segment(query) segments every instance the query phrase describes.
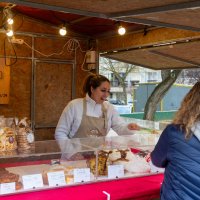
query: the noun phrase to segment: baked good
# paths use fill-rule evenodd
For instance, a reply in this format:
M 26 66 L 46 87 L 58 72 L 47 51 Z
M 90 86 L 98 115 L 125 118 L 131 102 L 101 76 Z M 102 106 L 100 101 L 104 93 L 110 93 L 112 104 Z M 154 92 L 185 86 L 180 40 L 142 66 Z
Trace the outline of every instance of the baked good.
M 23 118 L 22 120 L 16 122 L 17 139 L 18 147 L 18 152 L 21 153 L 28 154 L 33 152 L 34 150 L 34 140 L 35 140 L 33 132 L 31 129 L 31 123 L 27 118 Z
M 3 183 L 16 182 L 19 180 L 19 175 L 12 173 L 10 173 L 6 171 L 6 173 L 1 173 L 0 176 L 0 183 Z
M 0 184 L 5 183 L 15 182 L 16 184 L 16 190 L 18 190 L 22 188 L 23 186 L 21 182 L 19 180 L 19 175 L 17 174 L 11 173 L 7 170 L 4 168 L 0 168 Z
M 8 171 L 4 168 L 0 168 L 0 174 L 5 173 Z
M 139 154 L 136 154 L 132 153 L 130 149 L 120 150 L 114 149 L 110 155 L 108 160 L 113 164 L 119 164 L 124 166 L 124 170 L 131 173 L 146 173 L 150 172 L 150 168 L 151 169 L 149 164 L 144 157 Z
M 15 185 L 16 189 L 17 190 L 18 190 L 22 189 L 23 185 L 21 182 L 16 182 L 16 187 Z
M 103 151 L 103 150 L 99 152 L 98 155 L 98 175 L 107 175 L 107 163 L 108 157 L 111 152 L 112 151 Z M 93 157 L 91 158 L 87 161 L 87 163 L 90 169 L 93 174 L 96 174 L 96 157 Z
M 29 128 L 20 128 L 18 129 L 17 138 L 18 146 L 18 150 L 23 153 L 23 151 L 27 152 L 30 148 L 31 150 L 31 145 L 34 141 L 34 136 L 32 132 Z
M 12 151 L 17 149 L 16 133 L 14 129 L 7 127 L 2 127 L 4 128 L 0 128 L 0 151 Z

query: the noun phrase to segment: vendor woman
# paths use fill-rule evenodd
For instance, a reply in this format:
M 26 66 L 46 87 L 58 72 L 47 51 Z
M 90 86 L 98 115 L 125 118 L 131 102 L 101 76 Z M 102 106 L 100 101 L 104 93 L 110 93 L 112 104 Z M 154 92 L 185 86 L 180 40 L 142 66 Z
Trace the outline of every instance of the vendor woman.
M 90 74 L 86 79 L 83 87 L 83 91 L 86 97 L 72 100 L 64 109 L 57 125 L 55 133 L 55 138 L 58 140 L 76 138 L 80 138 L 92 136 L 106 136 L 110 129 L 112 128 L 117 134 L 122 135 L 133 134 L 133 130 L 138 130 L 139 126 L 134 123 L 126 124 L 116 111 L 113 105 L 106 100 L 110 93 L 110 81 L 105 77 L 101 75 L 94 74 Z

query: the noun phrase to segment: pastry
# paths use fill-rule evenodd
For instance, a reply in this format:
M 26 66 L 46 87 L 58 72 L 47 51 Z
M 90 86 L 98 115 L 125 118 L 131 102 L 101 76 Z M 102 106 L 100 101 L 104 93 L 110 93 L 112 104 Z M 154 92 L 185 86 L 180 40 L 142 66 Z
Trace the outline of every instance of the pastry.
M 7 127 L 2 127 L 4 128 L 0 128 L 0 151 L 12 151 L 16 149 L 17 149 L 16 133 L 14 130 L 14 129 Z
M 146 173 L 150 172 L 150 166 L 149 164 L 143 156 L 140 155 L 142 154 L 136 154 L 132 153 L 130 149 L 122 150 L 115 150 L 117 149 L 113 150 L 111 154 L 110 153 L 109 158 L 108 160 L 113 164 L 119 164 L 124 166 L 124 170 L 131 173 Z M 120 156 L 119 158 L 119 154 L 120 152 Z
M 107 163 L 108 157 L 111 152 L 112 151 L 103 151 L 103 150 L 99 152 L 98 157 L 98 175 L 107 175 Z M 92 157 L 94 158 L 90 158 L 87 162 L 88 165 L 90 169 L 93 174 L 96 174 L 96 157 Z
M 9 171 L 2 169 L 1 168 L 0 177 L 0 183 L 5 183 L 14 182 L 18 182 L 19 178 L 19 175 L 12 173 L 9 172 Z

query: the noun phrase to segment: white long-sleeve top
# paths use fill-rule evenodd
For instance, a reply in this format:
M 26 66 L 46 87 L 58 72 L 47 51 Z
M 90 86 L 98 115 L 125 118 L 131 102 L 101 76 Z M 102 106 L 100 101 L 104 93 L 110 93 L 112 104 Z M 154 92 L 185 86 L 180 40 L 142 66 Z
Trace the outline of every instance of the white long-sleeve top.
M 83 98 L 78 98 L 80 99 L 75 99 L 70 102 L 69 103 L 65 108 L 62 113 L 57 125 L 55 133 L 55 139 L 60 140 L 62 139 L 73 138 L 77 131 L 81 123 L 83 112 Z M 119 115 L 115 109 L 113 105 L 106 101 L 103 103 L 107 111 L 108 126 L 107 133 L 108 133 L 111 128 L 118 134 L 121 135 L 133 134 L 133 131 L 131 131 L 127 128 L 127 124 L 124 121 Z M 86 115 L 96 117 L 101 117 L 102 115 L 102 105 L 97 103 L 87 95 L 86 94 L 86 98 L 87 108 Z

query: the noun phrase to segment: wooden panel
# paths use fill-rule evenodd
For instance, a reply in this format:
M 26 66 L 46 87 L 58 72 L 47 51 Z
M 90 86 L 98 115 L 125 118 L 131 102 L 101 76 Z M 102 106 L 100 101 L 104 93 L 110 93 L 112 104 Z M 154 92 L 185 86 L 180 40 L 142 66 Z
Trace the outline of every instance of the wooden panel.
M 47 58 L 48 55 L 53 54 L 51 57 L 52 58 L 61 58 L 67 60 L 73 60 L 74 58 L 74 51 L 70 51 L 70 49 L 76 47 L 73 45 L 78 45 L 73 42 L 75 41 L 68 42 L 70 41 L 62 38 L 44 38 L 37 37 L 39 38 L 35 38 L 35 49 L 44 54 L 47 55 L 47 56 L 44 56 L 36 52 L 35 53 L 35 57 L 42 58 L 40 57 Z M 41 44 L 45 44 L 46 45 L 41 45 Z
M 82 64 L 84 59 L 85 53 L 79 51 L 78 53 L 77 51 L 77 61 L 76 59 L 77 64 L 76 75 L 75 79 L 76 83 L 76 91 L 75 98 L 78 98 L 83 97 L 82 86 L 83 88 L 83 83 L 85 79 L 89 72 L 83 71 L 81 68 Z
M 50 63 L 42 62 L 37 62 L 35 69 L 35 125 L 38 126 L 56 126 L 62 111 L 66 105 L 71 99 L 72 89 L 72 64 L 65 64 L 49 62 Z
M 86 0 L 82 1 L 78 0 L 69 1 L 63 0 L 53 0 L 55 1 L 49 0 L 28 0 L 26 1 L 32 2 L 54 6 L 65 7 L 73 9 L 82 10 L 93 12 L 107 13 L 116 12 L 128 11 L 131 9 L 132 11 L 137 9 L 148 8 L 167 5 L 172 4 L 174 4 L 182 2 L 187 2 L 184 0 L 167 0 L 163 1 L 157 0 L 152 1 L 146 0 L 124 0 L 118 1 L 116 4 L 116 0 L 94 0 L 96 1 L 90 0 Z
M 9 103 L 10 93 L 10 66 L 5 65 L 5 59 L 1 58 L 0 59 L 0 104 L 7 104 Z M 10 63 L 10 59 L 6 59 L 7 63 Z
M 31 37 L 25 36 L 19 35 L 21 36 L 17 36 L 14 38 L 19 39 L 21 39 L 25 42 L 22 44 L 16 44 L 10 45 L 12 44 L 7 41 L 6 43 L 7 47 L 8 47 L 12 50 L 10 54 L 11 56 L 24 57 L 31 58 L 32 54 L 32 48 L 31 50 L 32 44 L 32 40 L 31 42 L 32 38 Z M 16 51 L 16 55 L 15 53 Z
M 54 140 L 55 128 L 44 128 L 42 129 L 35 129 L 34 133 L 35 137 L 36 142 L 37 141 L 46 140 Z
M 193 68 L 194 66 L 194 65 L 179 61 L 175 59 L 164 57 L 166 56 L 158 55 L 147 50 L 137 50 L 133 51 L 128 51 L 114 54 L 106 56 L 113 59 L 122 61 L 145 67 L 153 69 L 167 69 L 186 68 Z
M 10 100 L 8 105 L 7 106 L 3 105 L 0 105 L 1 114 L 2 114 L 6 117 L 15 117 L 15 116 L 20 118 L 27 117 L 30 119 L 30 112 L 31 104 L 30 99 L 31 93 L 31 62 L 30 60 L 26 60 L 18 59 L 17 63 L 14 64 L 16 65 L 11 66 L 11 73 L 10 88 L 11 86 L 10 95 Z M 15 62 L 15 60 L 11 59 L 11 63 Z
M 164 55 L 168 56 L 169 57 L 176 57 L 177 59 L 184 60 L 188 61 L 188 63 L 190 62 L 199 66 L 200 64 L 200 56 L 199 58 L 200 52 L 200 41 L 197 41 L 193 42 L 188 42 L 175 45 L 171 45 L 171 48 L 160 48 L 158 51 Z
M 124 35 L 123 37 L 119 36 L 99 39 L 98 43 L 99 45 L 99 50 L 100 52 L 104 52 L 106 51 L 110 52 L 114 50 L 118 50 L 135 48 L 156 45 L 160 43 L 164 43 L 178 41 L 187 41 L 185 40 L 200 38 L 200 34 L 199 32 L 195 32 L 183 30 L 179 30 L 167 28 L 158 28 L 160 29 L 150 30 L 144 37 L 144 33 L 135 33 Z
M 40 22 L 42 21 L 37 20 L 37 16 L 36 15 L 36 19 L 24 16 L 19 14 L 20 15 L 15 15 L 14 19 L 15 21 L 15 23 L 13 25 L 13 29 L 19 31 L 24 32 L 35 33 L 39 34 L 38 33 L 52 34 L 57 35 L 58 33 L 58 29 L 56 27 L 50 26 L 47 24 Z M 30 10 L 29 12 L 31 12 Z
M 160 22 L 175 24 L 180 25 L 184 25 L 184 26 L 200 28 L 200 21 L 198 20 L 196 20 L 200 18 L 200 8 L 196 8 L 192 9 L 187 9 L 175 11 L 171 11 L 159 13 L 144 15 L 136 17 L 133 18 L 145 19 Z
M 4 56 L 7 55 L 17 57 L 23 56 L 21 57 L 27 57 L 31 58 L 32 52 L 31 48 L 28 47 L 24 44 L 27 43 L 30 47 L 31 45 L 31 37 L 20 36 L 16 36 L 17 39 L 21 39 L 25 41 L 25 43 L 23 44 L 13 44 L 9 42 L 8 37 L 5 36 L 5 32 L 4 34 L 0 33 L 1 42 L 0 43 L 0 55 Z

